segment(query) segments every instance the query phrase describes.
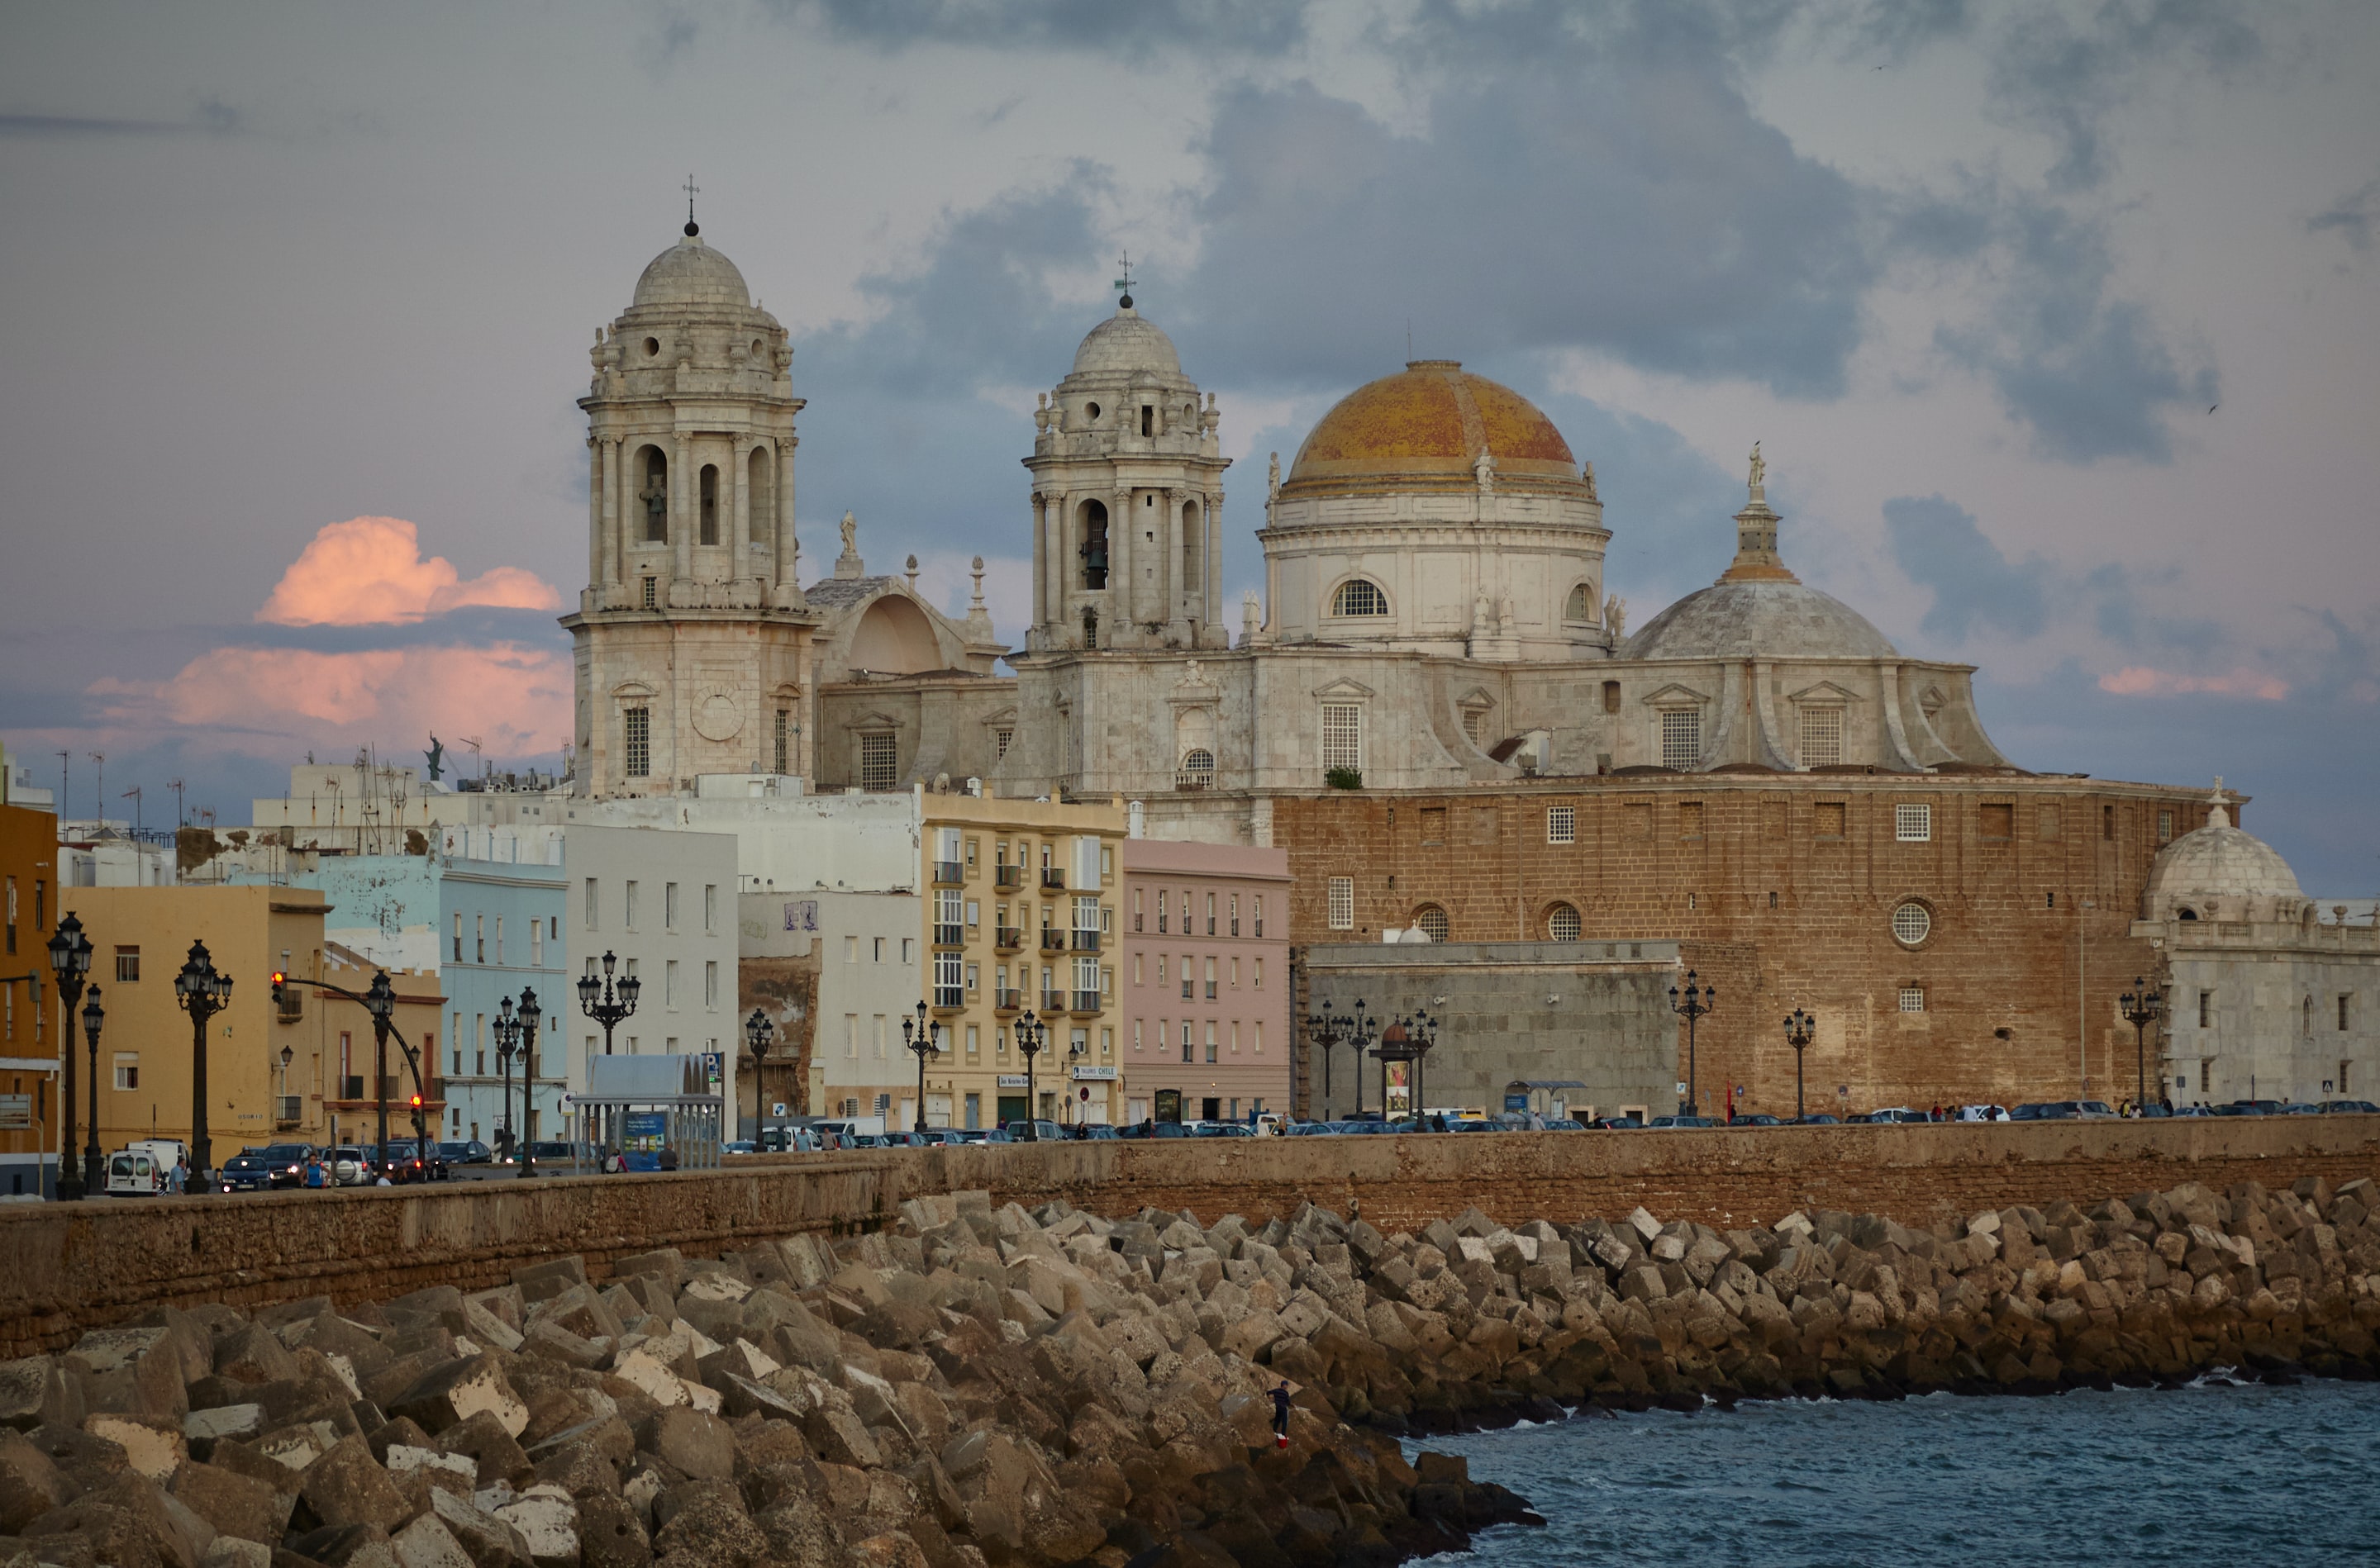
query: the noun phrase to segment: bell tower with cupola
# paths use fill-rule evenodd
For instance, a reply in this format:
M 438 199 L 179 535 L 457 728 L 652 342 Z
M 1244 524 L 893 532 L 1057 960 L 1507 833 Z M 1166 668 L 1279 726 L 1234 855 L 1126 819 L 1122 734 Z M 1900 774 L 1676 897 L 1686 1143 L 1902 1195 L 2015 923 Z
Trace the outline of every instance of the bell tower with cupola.
M 753 301 L 739 269 L 701 237 L 690 206 L 683 237 L 646 266 L 628 308 L 595 336 L 591 389 L 578 401 L 589 422 L 589 581 L 577 613 L 564 618 L 575 639 L 579 791 L 600 797 L 671 792 L 705 772 L 810 773 L 812 616 L 797 584 L 793 479 L 795 416 L 804 401 L 792 395 L 788 333 Z
M 1127 291 L 1113 314 L 1083 339 L 1070 372 L 1037 407 L 1034 452 L 1023 461 L 1033 476 L 1034 615 L 1026 652 L 1036 655 L 1095 649 L 1225 649 L 1231 645 L 1220 576 L 1221 476 L 1229 462 L 1220 455 L 1216 401 L 1183 374 L 1175 348 L 1164 332 L 1138 313 Z

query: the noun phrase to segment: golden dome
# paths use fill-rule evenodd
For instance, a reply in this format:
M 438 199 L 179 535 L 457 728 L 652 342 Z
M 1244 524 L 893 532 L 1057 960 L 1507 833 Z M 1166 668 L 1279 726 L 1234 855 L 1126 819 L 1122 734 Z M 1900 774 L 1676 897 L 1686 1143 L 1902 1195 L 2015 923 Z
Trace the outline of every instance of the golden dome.
M 1372 381 L 1346 396 L 1319 421 L 1299 450 L 1281 494 L 1288 497 L 1473 489 L 1480 484 L 1482 453 L 1493 458 L 1491 481 L 1499 489 L 1586 494 L 1572 452 L 1555 425 L 1527 399 L 1497 382 L 1463 371 L 1457 360 L 1410 361 L 1402 372 Z

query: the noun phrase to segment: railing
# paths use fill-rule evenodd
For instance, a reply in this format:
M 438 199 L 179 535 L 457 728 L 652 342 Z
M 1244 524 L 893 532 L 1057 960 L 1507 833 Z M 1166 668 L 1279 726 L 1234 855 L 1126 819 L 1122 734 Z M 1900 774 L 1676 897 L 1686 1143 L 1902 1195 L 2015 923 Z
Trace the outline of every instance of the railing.
M 1065 874 L 1062 869 L 1055 867 L 1043 867 L 1040 873 L 1040 885 L 1044 890 L 1063 890 L 1066 886 Z
M 344 1080 L 342 1099 L 350 1102 L 360 1101 L 366 1098 L 364 1077 L 358 1075 L 348 1077 Z
M 1100 950 L 1101 933 L 1095 929 L 1075 928 L 1072 934 L 1072 945 L 1075 950 L 1085 952 L 1097 952 Z
M 1209 769 L 1184 769 L 1176 772 L 1174 787 L 1179 791 L 1200 791 L 1211 790 L 1214 786 L 1214 771 Z
M 1097 1014 L 1104 1008 L 1101 995 L 1098 990 L 1078 990 L 1072 994 L 1073 1001 L 1072 1011 L 1077 1014 Z
M 1010 988 L 993 990 L 993 1005 L 995 1011 L 1013 1013 L 1021 1009 L 1024 1005 L 1023 993 L 1016 989 Z
M 1008 926 L 999 926 L 996 931 L 995 946 L 1000 951 L 1014 951 L 1023 946 L 1024 933 L 1018 928 Z
M 303 1097 L 298 1095 L 282 1095 L 277 1097 L 276 1123 L 279 1128 L 296 1127 L 302 1120 Z
M 936 923 L 933 927 L 933 945 L 950 947 L 963 946 L 965 938 L 964 928 L 962 924 Z
M 1024 866 L 1002 863 L 997 866 L 995 872 L 995 884 L 998 888 L 1008 889 L 1022 887 Z
M 1067 933 L 1063 928 L 1045 927 L 1040 932 L 1040 948 L 1044 951 L 1063 951 L 1067 945 Z
M 1050 990 L 1042 993 L 1043 1002 L 1042 1011 L 1046 1016 L 1062 1013 L 1068 1010 L 1069 994 L 1062 990 Z
M 964 880 L 964 868 L 962 862 L 939 861 L 933 862 L 933 880 L 936 885 L 960 885 Z
M 932 1006 L 938 1010 L 960 1010 L 965 1007 L 964 988 L 960 986 L 938 985 L 934 986 Z

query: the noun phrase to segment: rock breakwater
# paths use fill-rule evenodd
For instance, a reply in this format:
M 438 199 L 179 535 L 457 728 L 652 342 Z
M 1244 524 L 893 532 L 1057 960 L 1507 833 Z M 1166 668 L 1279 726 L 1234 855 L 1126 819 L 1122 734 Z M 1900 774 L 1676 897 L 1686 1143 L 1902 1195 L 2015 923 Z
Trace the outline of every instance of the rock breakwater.
M 2026 1390 L 2184 1377 L 2217 1365 L 2366 1377 L 2380 1369 L 2380 1195 L 2370 1179 L 2285 1190 L 2185 1186 L 2094 1204 L 2009 1209 L 1910 1229 L 1884 1216 L 1795 1212 L 1772 1226 L 1726 1231 L 1650 1215 L 1503 1226 L 1475 1210 L 1396 1236 L 1312 1205 L 1262 1224 L 1156 1211 L 1110 1220 L 1053 1202 L 1031 1212 L 966 1192 L 910 1200 L 886 1232 L 829 1240 L 799 1236 L 706 1260 L 667 1250 L 617 1260 L 598 1282 L 572 1257 L 529 1265 L 497 1290 L 426 1289 L 393 1301 L 159 1309 L 139 1323 L 88 1333 L 66 1354 L 0 1364 L 0 1564 L 171 1564 L 173 1568 L 647 1568 L 647 1564 L 1229 1564 L 1380 1563 L 1462 1546 L 1479 1526 L 1530 1517 L 1520 1500 L 1438 1454 L 1406 1464 L 1393 1434 L 1555 1417 L 1583 1403 L 1638 1406 L 1810 1393 L 1881 1396 L 1933 1388 Z M 1271 1390 L 1293 1388 L 1287 1448 L 1274 1444 Z

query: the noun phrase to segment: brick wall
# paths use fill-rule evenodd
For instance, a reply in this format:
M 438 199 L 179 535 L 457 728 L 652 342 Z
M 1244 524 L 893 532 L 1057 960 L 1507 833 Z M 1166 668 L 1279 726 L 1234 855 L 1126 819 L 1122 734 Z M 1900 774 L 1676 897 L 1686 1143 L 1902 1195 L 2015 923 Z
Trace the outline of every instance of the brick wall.
M 1190 1207 L 1207 1223 L 1228 1212 L 1260 1220 L 1308 1200 L 1361 1214 L 1389 1232 L 1476 1206 L 1503 1221 L 1623 1215 L 1635 1207 L 1724 1226 L 1773 1222 L 1796 1207 L 1884 1212 L 1906 1222 L 2063 1196 L 2084 1203 L 2193 1179 L 2216 1188 L 2251 1178 L 2275 1188 L 2305 1176 L 2380 1177 L 2380 1116 L 1789 1128 L 1736 1131 L 1406 1136 L 1390 1138 L 1077 1143 L 745 1158 L 730 1169 L 625 1179 L 588 1176 L 327 1193 L 295 1191 L 224 1200 L 145 1200 L 0 1207 L 0 1359 L 65 1346 L 85 1329 L 134 1317 L 155 1304 L 222 1300 L 247 1307 L 324 1293 L 343 1301 L 388 1297 L 443 1282 L 469 1290 L 503 1282 L 523 1261 L 578 1252 L 599 1278 L 612 1259 L 667 1245 L 709 1256 L 763 1236 L 853 1231 L 883 1224 L 908 1195 L 979 1188 L 1030 1206 L 1058 1197 L 1104 1213 Z
M 1384 926 L 1409 926 L 1435 905 L 1455 942 L 1542 940 L 1557 904 L 1577 910 L 1585 939 L 1676 938 L 1684 962 L 1718 989 L 1718 1009 L 1696 1031 L 1703 1109 L 1724 1108 L 1726 1084 L 1745 1086 L 1740 1107 L 1792 1114 L 1795 1062 L 1779 1023 L 1797 1006 L 1819 1019 L 1806 1063 L 1810 1111 L 2076 1097 L 2083 1092 L 2080 1035 L 2088 1036 L 2090 1096 L 2113 1101 L 2134 1092 L 2134 1033 L 2117 1013 L 2117 995 L 2154 968 L 2150 947 L 2129 934 L 2166 814 L 2175 836 L 2203 825 L 2206 805 L 2195 790 L 2036 776 L 1730 774 L 1585 778 L 1457 793 L 1332 791 L 1274 801 L 1273 841 L 1291 851 L 1293 943 L 1375 941 Z M 1355 880 L 1354 931 L 1329 928 L 1326 884 L 1334 875 Z M 1912 900 L 1924 907 L 1931 930 L 1913 948 L 1894 938 L 1893 911 Z M 1896 838 L 1895 806 L 1931 806 L 1931 837 L 1923 843 Z M 1573 843 L 1548 843 L 1548 811 L 1570 808 Z M 1902 991 L 1922 993 L 1923 1011 L 1902 1011 Z M 1686 1078 L 1682 1029 L 1677 1077 Z M 2148 1041 L 2153 1085 L 2157 1041 Z

